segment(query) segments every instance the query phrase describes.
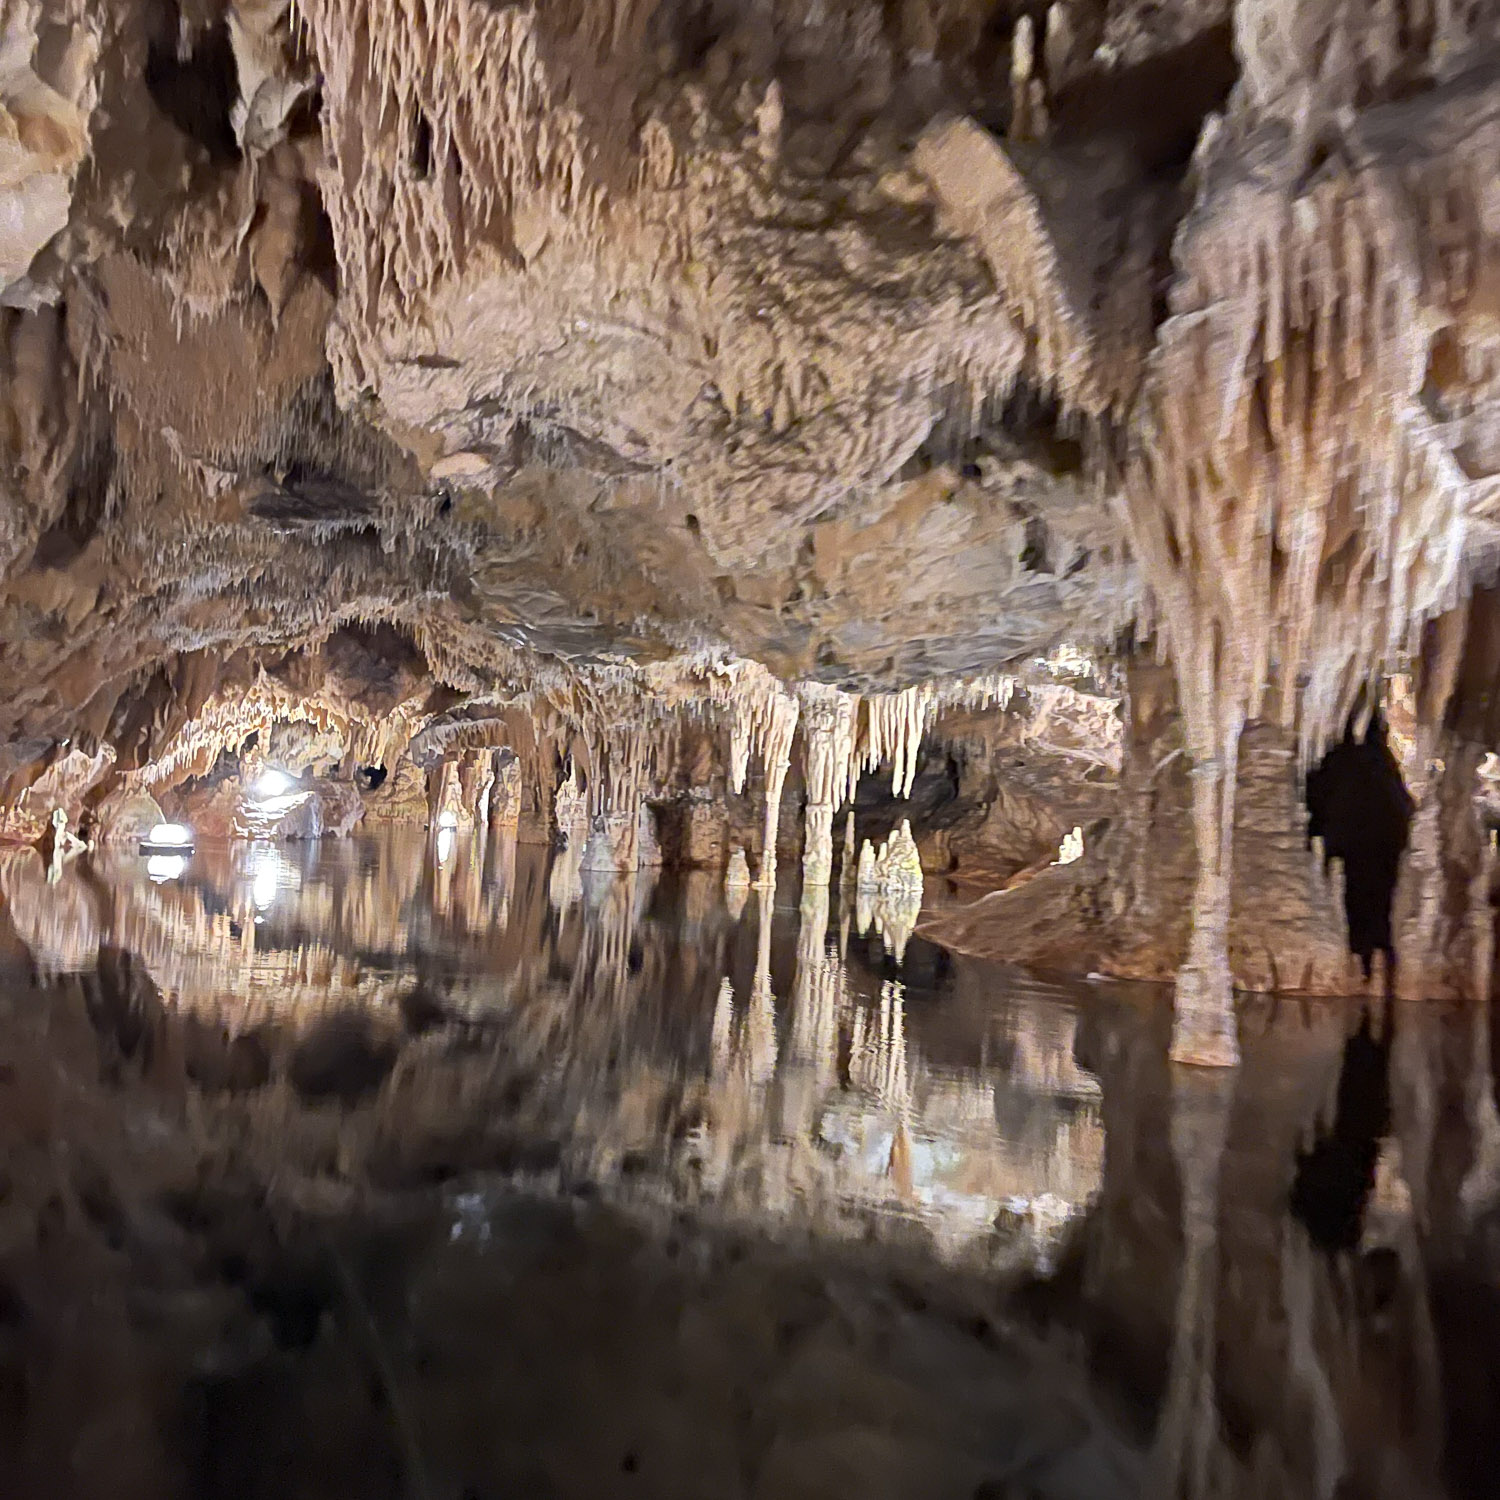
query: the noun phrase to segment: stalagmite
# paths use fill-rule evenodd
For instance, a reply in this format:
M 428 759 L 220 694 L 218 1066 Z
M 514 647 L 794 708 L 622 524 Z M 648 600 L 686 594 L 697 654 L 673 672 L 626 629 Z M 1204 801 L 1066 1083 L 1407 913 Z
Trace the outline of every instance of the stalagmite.
M 750 889 L 751 883 L 748 861 L 744 849 L 736 844 L 731 852 L 726 871 L 724 882 L 726 892 Z
M 862 847 L 856 879 L 856 915 L 861 936 L 874 924 L 888 951 L 900 963 L 904 961 L 905 948 L 921 912 L 923 881 L 920 857 L 908 821 L 904 820 L 876 852 L 868 839 Z
M 859 888 L 882 894 L 915 891 L 919 897 L 924 886 L 920 857 L 908 820 L 904 820 L 881 845 L 877 854 L 867 839 L 861 851 L 857 881 Z
M 1062 839 L 1055 864 L 1062 865 L 1072 863 L 1081 858 L 1084 852 L 1084 840 L 1081 826 L 1076 826 Z

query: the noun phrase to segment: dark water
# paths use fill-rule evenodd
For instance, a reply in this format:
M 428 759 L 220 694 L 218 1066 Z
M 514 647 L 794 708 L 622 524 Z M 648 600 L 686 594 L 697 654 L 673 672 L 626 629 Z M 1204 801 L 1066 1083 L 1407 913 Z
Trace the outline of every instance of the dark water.
M 16 992 L 55 1050 L 85 1021 L 110 1096 L 192 1129 L 193 1162 L 142 1167 L 146 1127 L 132 1126 L 144 1225 L 165 1204 L 192 1295 L 220 1297 L 224 1316 L 193 1339 L 141 1326 L 131 1213 L 113 1248 L 133 1351 L 197 1373 L 164 1375 L 141 1481 L 99 1493 L 444 1495 L 1485 1496 L 1500 1493 L 1500 1141 L 1487 1014 L 1413 1006 L 1374 1016 L 1340 1004 L 1246 1001 L 1238 1071 L 1172 1069 L 1164 997 L 1150 988 L 1048 984 L 905 937 L 907 918 L 800 895 L 790 871 L 774 897 L 727 898 L 707 876 L 592 876 L 531 846 L 396 834 L 299 846 L 204 847 L 187 863 L 123 857 L 72 868 L 53 886 L 29 854 L 0 864 Z M 48 1449 L 32 1413 L 13 1419 L 32 1469 Z M 12 1301 L 38 1299 L 16 1270 Z

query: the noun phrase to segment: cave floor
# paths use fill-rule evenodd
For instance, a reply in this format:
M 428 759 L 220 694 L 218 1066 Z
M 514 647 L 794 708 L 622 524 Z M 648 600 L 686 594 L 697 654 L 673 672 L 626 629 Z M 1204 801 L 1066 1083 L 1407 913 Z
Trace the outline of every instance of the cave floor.
M 1500 1149 L 1487 1016 L 1417 1007 L 1366 1017 L 1356 1005 L 1247 1003 L 1237 1073 L 1171 1069 L 1164 997 L 1146 987 L 1046 984 L 909 939 L 897 919 L 782 889 L 729 898 L 705 875 L 606 876 L 513 840 L 393 833 L 304 845 L 204 845 L 191 858 L 91 857 L 51 884 L 29 850 L 0 856 L 0 1488 L 8 1496 L 711 1497 L 1097 1497 L 1170 1494 L 1194 1471 L 1218 1495 L 1318 1495 L 1332 1472 L 1348 1496 L 1480 1495 L 1497 1454 L 1494 1395 L 1500 1391 Z

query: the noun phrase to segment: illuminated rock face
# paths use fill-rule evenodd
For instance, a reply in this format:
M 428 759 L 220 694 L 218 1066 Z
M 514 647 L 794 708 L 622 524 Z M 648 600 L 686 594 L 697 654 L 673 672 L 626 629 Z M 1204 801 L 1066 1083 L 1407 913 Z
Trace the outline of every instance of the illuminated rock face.
M 1500 56 L 1489 6 L 1445 7 L 1418 25 L 1397 8 L 1263 1 L 1027 6 L 771 2 L 707 35 L 683 6 L 212 0 L 167 11 L 140 1 L 5 0 L 0 29 L 0 840 L 34 842 L 56 805 L 75 821 L 122 788 L 160 801 L 229 756 L 287 759 L 357 793 L 369 821 L 419 820 L 413 775 L 434 778 L 457 828 L 485 821 L 482 784 L 503 747 L 521 776 L 517 836 L 550 840 L 563 767 L 574 770 L 591 818 L 618 822 L 605 863 L 635 863 L 640 801 L 688 803 L 706 787 L 685 747 L 715 738 L 726 802 L 758 775 L 760 880 L 774 883 L 778 843 L 801 850 L 805 881 L 831 879 L 834 820 L 876 769 L 909 801 L 945 715 L 991 707 L 1024 680 L 1039 743 L 1099 777 L 1044 843 L 1110 814 L 1090 801 L 1125 773 L 1107 730 L 1055 667 L 1127 650 L 1170 665 L 1187 765 L 1192 871 L 1180 973 L 1187 1054 L 1229 1056 L 1230 992 L 1259 965 L 1236 936 L 1249 866 L 1283 863 L 1276 832 L 1241 817 L 1246 751 L 1268 726 L 1305 772 L 1395 675 L 1410 679 L 1419 806 L 1394 930 L 1446 994 L 1487 988 L 1469 766 L 1497 741 L 1482 709 L 1489 608 L 1474 591 L 1491 554 L 1500 462 L 1493 183 Z M 911 825 L 929 871 L 1010 880 L 1046 851 L 986 847 L 1049 823 L 1036 806 L 1045 775 Z M 663 853 L 718 862 L 717 818 L 699 811 Z M 782 816 L 800 781 L 799 827 Z M 1127 889 L 1105 907 L 1145 909 Z

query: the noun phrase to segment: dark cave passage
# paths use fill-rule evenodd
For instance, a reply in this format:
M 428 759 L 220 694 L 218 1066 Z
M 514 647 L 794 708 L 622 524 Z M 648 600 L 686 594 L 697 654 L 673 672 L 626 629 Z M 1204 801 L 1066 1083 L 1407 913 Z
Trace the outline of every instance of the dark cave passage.
M 1392 929 L 1392 901 L 1414 806 L 1388 745 L 1384 720 L 1374 714 L 1362 739 L 1355 736 L 1352 722 L 1342 739 L 1306 777 L 1307 842 L 1318 836 L 1324 839 L 1325 861 L 1341 860 L 1345 876 L 1344 901 L 1350 951 L 1360 958 L 1366 979 L 1371 975 L 1374 954 L 1385 953 L 1389 976 L 1396 960 Z

